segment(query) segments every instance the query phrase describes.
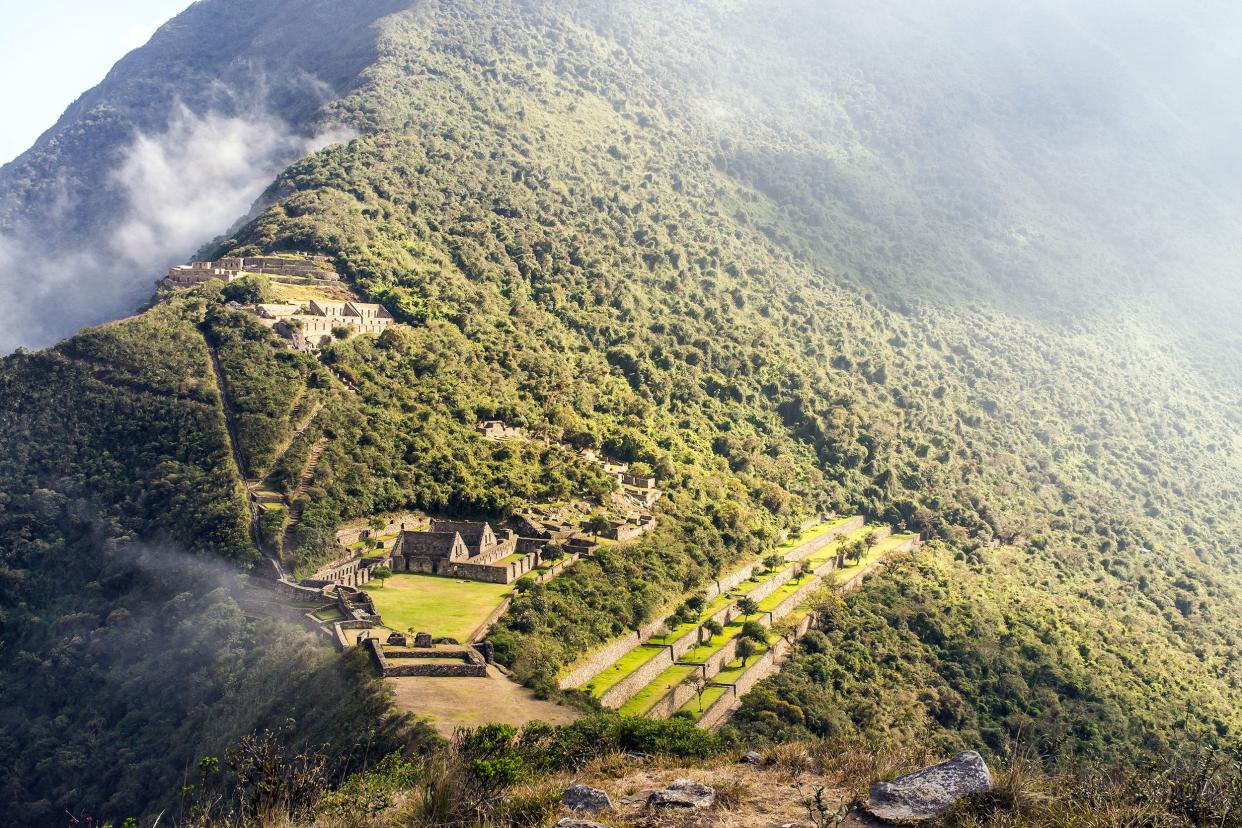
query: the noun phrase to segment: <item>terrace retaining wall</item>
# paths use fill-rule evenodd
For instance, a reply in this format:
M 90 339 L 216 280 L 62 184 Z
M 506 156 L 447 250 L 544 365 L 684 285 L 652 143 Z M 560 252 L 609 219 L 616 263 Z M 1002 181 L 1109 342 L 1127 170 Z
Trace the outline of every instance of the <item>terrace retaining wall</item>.
M 648 623 L 635 633 L 631 633 L 606 645 L 576 665 L 559 679 L 558 686 L 562 689 L 582 687 L 608 667 L 653 637 L 666 623 L 671 615 Z M 786 554 L 787 561 L 799 560 L 818 551 L 834 540 L 865 525 L 864 517 L 856 516 Z M 751 577 L 756 569 L 762 566 L 762 562 L 754 561 L 707 585 L 703 593 L 705 600 L 709 602 L 734 589 Z M 736 610 L 731 605 L 714 614 L 713 619 L 722 624 L 730 623 L 736 616 Z M 782 582 L 771 585 L 768 591 L 754 600 L 761 600 L 793 576 L 791 571 Z M 694 643 L 684 649 L 675 658 L 697 645 L 697 638 Z M 783 576 L 777 575 L 774 581 Z
M 660 619 L 649 622 L 636 631 L 632 631 L 598 650 L 588 659 L 579 663 L 575 668 L 560 679 L 559 688 L 564 689 L 583 686 L 593 678 L 652 637 L 664 626 L 664 621 Z
M 698 726 L 704 729 L 713 730 L 721 724 L 732 711 L 739 700 L 735 689 L 730 685 L 724 694 L 704 711 L 698 722 Z
M 664 646 L 653 658 L 605 692 L 600 698 L 601 705 L 610 709 L 617 709 L 636 694 L 662 672 L 675 663 L 670 646 Z
M 667 693 L 645 714 L 648 718 L 659 719 L 665 719 L 669 718 L 688 702 L 697 695 L 693 686 L 687 680 L 673 688 Z

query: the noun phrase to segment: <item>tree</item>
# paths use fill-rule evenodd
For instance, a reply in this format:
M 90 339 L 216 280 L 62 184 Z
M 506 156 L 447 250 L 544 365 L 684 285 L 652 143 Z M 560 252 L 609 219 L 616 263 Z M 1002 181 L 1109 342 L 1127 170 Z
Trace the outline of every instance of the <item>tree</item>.
M 811 563 L 807 561 L 803 561 L 800 565 L 797 574 L 797 578 L 800 580 L 812 575 L 814 572 L 814 568 Z
M 756 652 L 756 644 L 750 638 L 740 638 L 736 647 L 736 655 L 741 661 L 743 667 L 745 667 L 749 658 Z
M 714 619 L 710 619 L 702 626 L 709 632 L 708 644 L 716 636 L 721 634 L 723 631 L 723 627 L 719 622 Z
M 380 586 L 383 587 L 386 579 L 392 576 L 393 572 L 389 567 L 380 565 L 373 568 L 371 572 L 371 578 L 380 582 Z
M 745 596 L 737 601 L 737 608 L 744 618 L 748 618 L 754 615 L 760 610 L 757 602 L 748 596 Z
M 781 555 L 773 553 L 768 555 L 763 559 L 763 563 L 768 570 L 775 570 L 783 564 L 785 560 Z
M 769 640 L 770 634 L 769 629 L 757 621 L 746 621 L 741 630 L 740 636 L 751 640 L 757 643 L 766 644 Z
M 600 533 L 611 528 L 612 524 L 610 520 L 602 513 L 596 512 L 589 516 L 586 521 L 583 528 L 590 533 L 597 539 Z
M 563 559 L 566 553 L 564 547 L 556 543 L 548 543 L 541 551 L 540 556 L 543 561 L 548 562 L 554 562 Z
M 253 274 L 242 277 L 231 282 L 222 289 L 221 294 L 225 300 L 249 305 L 272 302 L 274 296 L 272 292 L 270 280 L 266 276 Z
M 691 685 L 698 700 L 698 709 L 701 714 L 703 711 L 703 696 L 708 684 L 707 678 L 701 673 L 696 673 L 691 680 Z
M 702 612 L 706 605 L 706 600 L 702 594 L 697 593 L 690 596 L 686 601 L 686 605 L 693 613 L 697 614 Z

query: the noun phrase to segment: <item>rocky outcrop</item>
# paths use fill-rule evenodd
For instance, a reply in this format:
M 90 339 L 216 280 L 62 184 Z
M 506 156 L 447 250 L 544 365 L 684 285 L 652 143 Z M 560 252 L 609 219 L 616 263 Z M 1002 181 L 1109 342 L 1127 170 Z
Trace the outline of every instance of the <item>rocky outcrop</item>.
M 564 818 L 555 824 L 554 828 L 610 828 L 610 826 L 595 822 L 570 818 Z
M 572 784 L 562 794 L 562 803 L 571 810 L 575 812 L 591 812 L 608 810 L 612 809 L 613 805 L 606 792 L 583 784 Z
M 991 774 L 984 760 L 976 751 L 962 752 L 946 761 L 892 781 L 878 783 L 873 786 L 864 807 L 867 812 L 882 820 L 899 823 L 917 822 L 933 818 L 945 812 L 959 799 L 970 794 L 988 791 L 992 786 Z

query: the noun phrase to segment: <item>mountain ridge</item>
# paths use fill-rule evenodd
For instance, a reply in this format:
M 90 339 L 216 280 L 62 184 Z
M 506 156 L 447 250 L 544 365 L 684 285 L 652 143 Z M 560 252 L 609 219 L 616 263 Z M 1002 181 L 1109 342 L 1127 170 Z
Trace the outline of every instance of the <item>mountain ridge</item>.
M 1116 181 L 1146 155 L 1127 143 L 1118 166 L 1100 169 L 1093 154 L 1049 178 L 1044 162 L 1014 163 L 1039 130 L 984 132 L 974 143 L 922 116 L 939 98 L 911 101 L 948 72 L 969 89 L 974 63 L 955 63 L 944 39 L 930 64 L 900 63 L 908 31 L 841 8 L 747 18 L 753 3 L 610 6 L 604 3 L 420 3 L 379 22 L 319 3 L 376 48 L 357 85 L 314 115 L 358 133 L 280 170 L 253 218 L 210 249 L 210 257 L 292 251 L 330 255 L 350 287 L 388 307 L 400 324 L 379 335 L 338 339 L 315 356 L 292 352 L 214 283 L 160 294 L 149 311 L 0 362 L 0 490 L 4 491 L 6 647 L 23 655 L 5 668 L 0 694 L 29 720 L 2 733 L 14 751 L 43 756 L 58 710 L 21 690 L 50 671 L 49 648 L 87 659 L 107 636 L 115 607 L 176 601 L 184 582 L 135 578 L 124 551 L 137 542 L 175 545 L 244 564 L 257 561 L 203 334 L 218 348 L 225 383 L 245 395 L 239 440 L 259 456 L 290 436 L 303 400 L 323 403 L 298 445 L 269 475 L 301 487 L 303 449 L 323 445 L 287 548 L 290 567 L 308 573 L 330 558 L 341 522 L 410 510 L 488 518 L 596 492 L 607 481 L 552 449 L 563 441 L 648 467 L 669 485 L 653 535 L 578 564 L 516 599 L 488 640 L 515 676 L 544 693 L 573 658 L 649 622 L 734 562 L 760 554 L 812 515 L 861 514 L 924 534 L 928 550 L 873 580 L 827 620 L 785 670 L 750 696 L 733 726 L 738 739 L 874 736 L 999 752 L 1020 736 L 1055 758 L 1112 761 L 1165 751 L 1188 737 L 1225 742 L 1237 735 L 1239 442 L 1236 349 L 1236 296 L 1214 308 L 1204 280 L 1230 284 L 1220 258 L 1237 240 L 1163 213 L 1128 222 L 1178 180 Z M 25 762 L 2 781 L 14 814 L 108 799 L 105 783 L 40 780 Z M 1029 99 L 981 81 L 960 107 L 1036 107 L 1042 95 L 1088 107 L 1092 88 L 1022 62 Z M 161 747 L 174 738 L 155 704 L 130 702 L 151 716 L 139 725 L 85 702 L 69 721 L 120 749 L 135 738 Z M 106 577 L 62 582 L 65 563 L 98 555 L 70 518 L 87 508 L 118 552 Z M 173 794 L 174 772 L 146 762 L 152 790 L 119 792 L 109 807 L 131 814 Z M 824 46 L 879 28 L 846 51 L 787 48 L 743 35 L 757 18 L 775 38 L 804 22 L 798 43 Z M 226 727 L 181 738 L 175 756 L 186 763 L 242 734 Z M 476 425 L 495 418 L 545 436 L 549 443 L 491 443 Z M 1091 187 L 1145 196 L 1088 222 Z M 766 83 L 706 86 L 714 43 L 728 70 Z M 332 739 L 343 751 L 379 707 L 344 714 Z M 893 67 L 883 95 L 851 59 L 885 43 L 867 59 Z M 75 677 L 115 701 L 127 686 L 107 670 Z M 285 670 L 295 695 L 307 662 L 271 660 L 252 680 Z M 214 9 L 244 27 L 243 3 L 197 3 L 200 25 Z M 227 714 L 229 675 L 206 675 L 202 688 Z M 730 96 L 747 100 L 752 116 L 703 117 Z M 229 641 L 255 641 L 255 624 L 228 611 Z M 1050 127 L 1093 124 L 1077 108 L 1053 109 Z M 324 730 L 318 713 L 302 707 L 292 736 Z M 974 51 L 998 60 L 1009 30 Z M 1170 212 L 1201 195 L 1194 183 L 1177 190 Z M 141 671 L 182 664 L 156 651 Z M 1080 174 L 1081 191 L 1040 193 Z M 1155 224 L 1164 229 L 1133 250 L 1126 244 Z M 1068 150 L 1054 141 L 1041 148 L 1054 165 Z M 1181 311 L 1164 305 L 1167 294 L 1189 296 Z

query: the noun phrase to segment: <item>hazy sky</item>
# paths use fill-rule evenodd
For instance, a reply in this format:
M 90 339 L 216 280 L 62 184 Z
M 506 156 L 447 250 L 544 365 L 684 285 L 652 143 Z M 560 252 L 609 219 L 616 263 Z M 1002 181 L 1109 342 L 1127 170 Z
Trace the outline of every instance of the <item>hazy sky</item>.
M 0 0 L 0 164 L 6 163 L 29 148 L 42 132 L 49 128 L 78 96 L 101 81 L 110 69 L 125 54 L 146 42 L 159 26 L 191 4 L 188 0 Z

